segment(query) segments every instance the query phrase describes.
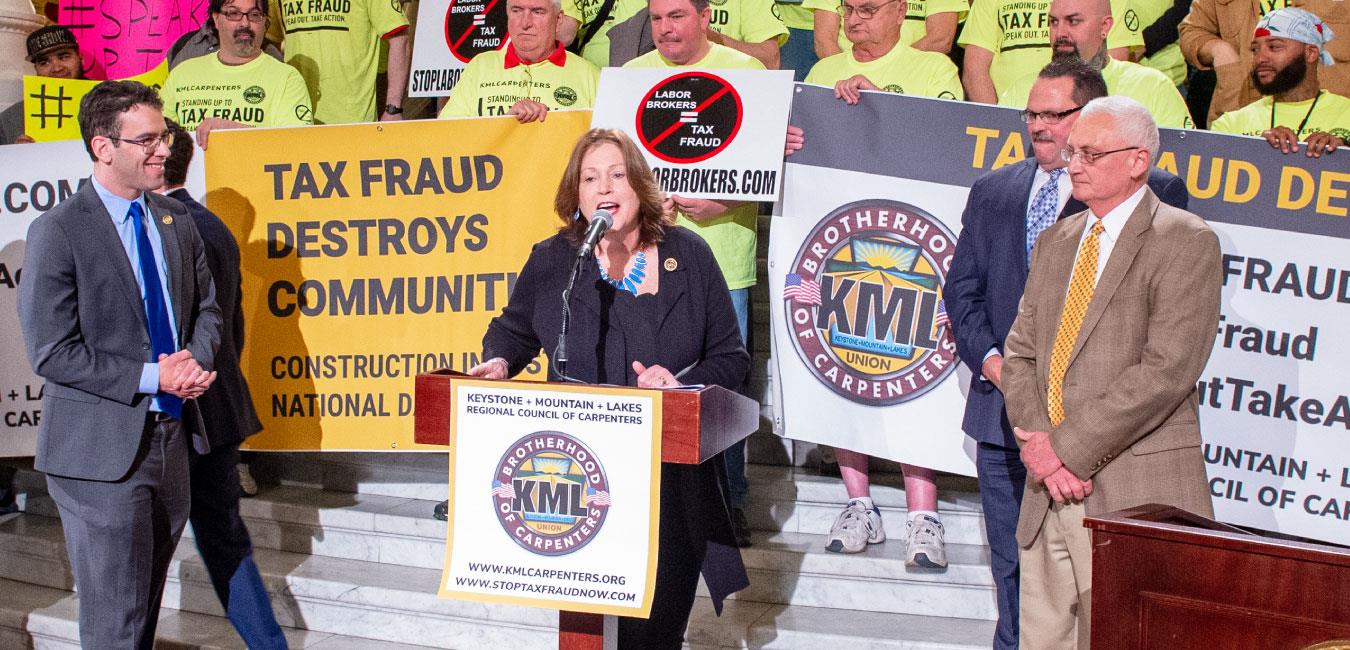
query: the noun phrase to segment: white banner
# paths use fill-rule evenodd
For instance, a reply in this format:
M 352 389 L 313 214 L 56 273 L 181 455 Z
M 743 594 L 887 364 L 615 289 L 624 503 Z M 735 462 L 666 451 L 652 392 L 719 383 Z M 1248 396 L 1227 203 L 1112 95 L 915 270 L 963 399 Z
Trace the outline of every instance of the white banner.
M 0 340 L 0 457 L 20 457 L 34 455 L 41 408 L 43 381 L 33 373 L 27 356 L 17 311 L 17 287 L 21 278 L 27 230 L 34 219 L 74 193 L 91 173 L 91 162 L 81 140 L 69 140 L 48 143 L 0 146 L 0 214 L 0 331 L 5 333 Z M 201 197 L 204 186 L 204 169 L 197 154 L 189 171 L 187 187 L 194 197 Z
M 444 597 L 544 607 L 563 610 L 646 617 L 650 613 L 657 557 L 660 481 L 660 392 L 610 388 L 457 380 L 452 401 L 449 510 L 445 567 L 439 594 Z
M 592 126 L 623 130 L 639 145 L 666 193 L 687 197 L 747 201 L 776 201 L 781 178 L 783 146 L 792 94 L 792 71 L 715 70 L 635 68 L 604 68 L 601 74 Z
M 958 360 L 940 292 L 954 252 L 967 188 L 852 171 L 788 164 L 781 216 L 774 219 L 769 252 L 769 279 L 777 379 L 781 392 L 783 436 L 825 444 L 948 472 L 975 475 L 973 446 L 959 428 L 970 375 Z
M 505 0 L 423 0 L 418 9 L 416 36 L 412 55 L 408 95 L 412 97 L 435 97 L 448 96 L 466 64 L 477 54 L 501 48 L 507 41 L 507 24 L 506 4 Z

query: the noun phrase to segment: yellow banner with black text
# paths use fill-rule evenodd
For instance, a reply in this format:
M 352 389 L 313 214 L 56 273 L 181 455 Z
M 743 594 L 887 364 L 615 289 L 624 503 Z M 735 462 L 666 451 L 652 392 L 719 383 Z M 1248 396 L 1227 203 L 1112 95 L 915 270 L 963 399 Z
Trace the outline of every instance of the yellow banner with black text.
M 462 371 L 477 363 L 487 323 L 502 309 L 532 245 L 556 231 L 560 223 L 551 205 L 573 143 L 588 128 L 589 112 L 551 114 L 545 123 L 522 125 L 505 118 L 226 131 L 213 134 L 207 154 L 207 204 L 232 230 L 240 242 L 246 341 L 240 361 L 265 430 L 245 443 L 246 450 L 390 450 L 441 449 L 413 443 L 413 377 L 444 367 Z M 527 369 L 525 377 L 543 377 L 543 358 Z

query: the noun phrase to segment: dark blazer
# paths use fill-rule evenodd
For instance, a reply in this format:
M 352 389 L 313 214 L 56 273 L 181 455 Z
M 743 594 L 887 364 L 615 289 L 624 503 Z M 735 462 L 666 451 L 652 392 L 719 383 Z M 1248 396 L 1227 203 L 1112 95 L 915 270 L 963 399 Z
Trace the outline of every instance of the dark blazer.
M 1016 316 L 1028 275 L 1028 265 L 1025 254 L 1026 216 L 1037 163 L 1031 156 L 1021 162 L 998 169 L 978 179 L 971 188 L 962 218 L 962 229 L 943 296 L 953 325 L 959 356 L 973 373 L 962 426 L 965 433 L 977 441 L 1015 448 L 1017 444 L 1005 414 L 1003 394 L 991 383 L 980 379 L 984 357 L 991 347 L 1000 350 Z M 1189 196 L 1184 181 L 1170 173 L 1154 168 L 1147 182 L 1163 202 L 1182 209 L 1187 208 Z M 1086 210 L 1085 206 L 1071 196 L 1060 218 Z
M 180 188 L 167 194 L 187 207 L 197 227 L 204 245 L 209 269 L 215 285 L 215 295 L 223 319 L 219 349 L 215 358 L 216 382 L 197 400 L 213 447 L 238 444 L 262 429 L 247 383 L 240 370 L 239 361 L 244 343 L 244 317 L 241 305 L 240 252 L 234 236 L 220 219 L 192 197 L 185 189 Z
M 59 476 L 91 480 L 116 481 L 128 473 L 141 443 L 151 396 L 137 392 L 143 365 L 150 361 L 150 343 L 142 299 L 116 229 L 92 184 L 86 182 L 76 194 L 36 219 L 28 230 L 24 278 L 19 289 L 18 311 L 33 371 L 46 380 L 35 468 Z M 188 349 L 203 368 L 211 369 L 219 341 L 221 321 L 202 241 L 185 207 L 168 197 L 146 194 L 150 217 L 162 237 L 180 348 Z M 184 424 L 191 433 L 193 449 L 210 450 L 198 411 L 190 399 L 184 407 Z
M 648 270 L 661 273 L 654 316 L 636 305 L 630 296 L 616 296 L 616 290 L 600 278 L 595 262 L 584 262 L 572 294 L 567 374 L 578 380 L 602 384 L 637 385 L 632 361 L 661 365 L 674 374 L 688 368 L 679 378 L 685 384 L 716 384 L 735 391 L 749 372 L 749 356 L 743 346 L 728 289 L 709 247 L 699 236 L 677 226 L 669 230 L 659 248 L 660 260 L 648 260 Z M 664 532 L 661 553 L 691 555 L 690 561 L 671 564 L 701 566 L 718 612 L 723 598 L 746 584 L 717 472 L 722 463 L 712 461 L 697 465 L 662 464 L 662 531 L 682 525 L 685 532 L 674 537 L 688 540 L 688 548 L 670 548 Z M 559 234 L 536 245 L 519 276 L 503 313 L 492 321 L 484 338 L 484 359 L 500 357 L 509 362 L 509 376 L 517 374 L 542 350 L 552 356 L 561 326 L 561 298 L 578 248 Z

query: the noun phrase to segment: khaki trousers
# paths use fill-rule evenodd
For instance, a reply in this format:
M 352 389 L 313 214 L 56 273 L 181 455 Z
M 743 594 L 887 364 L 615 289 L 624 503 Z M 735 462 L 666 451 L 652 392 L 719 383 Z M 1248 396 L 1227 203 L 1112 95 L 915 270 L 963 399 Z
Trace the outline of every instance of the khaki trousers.
M 1021 646 L 1024 650 L 1089 649 L 1090 635 L 1091 549 L 1089 530 L 1083 527 L 1084 509 L 1083 504 L 1052 504 L 1031 547 L 1020 550 L 1020 629 L 1019 633 Z

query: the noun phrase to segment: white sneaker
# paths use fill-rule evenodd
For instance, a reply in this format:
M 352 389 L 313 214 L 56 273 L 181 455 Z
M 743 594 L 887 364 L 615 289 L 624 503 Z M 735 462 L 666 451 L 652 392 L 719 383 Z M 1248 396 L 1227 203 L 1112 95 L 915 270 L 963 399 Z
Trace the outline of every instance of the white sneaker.
M 859 553 L 869 544 L 885 542 L 885 533 L 878 510 L 867 509 L 858 501 L 852 499 L 839 515 L 831 530 L 825 549 L 832 552 L 849 553 Z
M 238 463 L 237 468 L 241 491 L 246 496 L 254 496 L 258 494 L 258 486 L 250 471 L 248 464 L 244 463 Z
M 941 522 L 927 515 L 922 515 L 906 523 L 906 567 L 944 568 L 948 565 L 945 553 L 944 527 Z

